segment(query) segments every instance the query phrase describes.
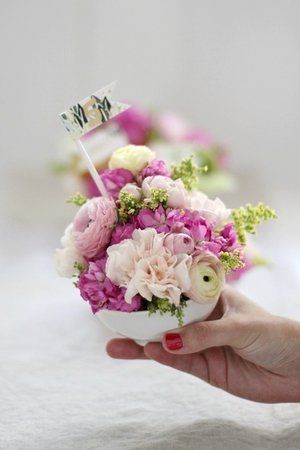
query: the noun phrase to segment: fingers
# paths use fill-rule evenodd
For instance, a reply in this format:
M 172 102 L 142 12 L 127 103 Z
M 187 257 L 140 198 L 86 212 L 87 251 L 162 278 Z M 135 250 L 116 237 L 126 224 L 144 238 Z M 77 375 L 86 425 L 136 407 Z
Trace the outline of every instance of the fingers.
M 144 353 L 144 349 L 133 341 L 129 339 L 117 338 L 113 339 L 107 343 L 106 350 L 109 356 L 113 358 L 120 359 L 147 359 L 147 357 Z
M 202 322 L 197 322 L 175 330 L 166 333 L 163 339 L 163 346 L 167 351 L 178 354 L 187 354 L 199 352 L 212 347 L 225 346 L 235 345 L 234 344 L 238 336 L 238 330 L 233 325 L 232 320 L 225 318 L 219 320 Z

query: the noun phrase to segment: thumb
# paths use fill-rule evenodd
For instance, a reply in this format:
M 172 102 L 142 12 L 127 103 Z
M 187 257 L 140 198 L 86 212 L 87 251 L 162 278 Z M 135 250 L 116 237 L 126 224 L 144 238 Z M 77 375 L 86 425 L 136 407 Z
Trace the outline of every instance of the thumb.
M 167 332 L 164 337 L 162 344 L 166 351 L 178 354 L 188 354 L 202 351 L 211 347 L 224 346 L 240 346 L 248 335 L 244 327 L 240 327 L 238 323 L 230 317 L 224 317 L 218 320 L 202 322 L 197 322 L 178 329 Z

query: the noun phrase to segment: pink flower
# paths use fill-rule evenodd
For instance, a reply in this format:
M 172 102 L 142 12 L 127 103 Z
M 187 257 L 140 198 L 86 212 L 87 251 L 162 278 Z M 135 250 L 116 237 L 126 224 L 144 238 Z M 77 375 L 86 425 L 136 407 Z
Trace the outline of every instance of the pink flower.
M 124 112 L 116 116 L 113 120 L 118 124 L 121 129 L 127 136 L 131 144 L 138 145 L 143 145 L 147 143 L 149 138 L 150 133 L 152 128 L 152 119 L 149 113 L 140 109 L 136 107 L 131 107 Z
M 83 205 L 76 214 L 73 224 L 73 234 L 75 246 L 81 255 L 89 259 L 93 258 L 103 251 L 109 243 L 115 222 L 117 221 L 117 213 L 115 205 L 113 201 L 102 197 L 95 197 Z
M 156 210 L 142 209 L 134 218 L 134 223 L 136 228 L 144 229 L 150 227 L 155 228 L 158 233 L 163 232 L 167 233 L 169 231 L 169 227 L 166 223 L 166 212 L 162 206 L 159 206 Z
M 185 233 L 192 237 L 195 243 L 196 244 L 203 241 L 210 241 L 211 239 L 212 230 L 210 224 L 201 216 L 199 212 L 195 211 L 183 210 L 175 210 L 177 209 L 168 211 L 167 216 L 166 222 L 169 227 L 171 232 L 176 233 Z
M 222 251 L 227 252 L 227 251 L 232 252 L 237 246 L 237 235 L 234 226 L 231 222 L 230 224 L 228 224 L 221 230 L 220 234 L 215 237 L 213 237 L 211 241 L 203 242 L 198 246 L 195 247 L 200 250 L 207 250 L 217 255 Z
M 158 119 L 156 124 L 158 131 L 161 136 L 165 141 L 176 142 L 184 140 L 185 137 L 189 131 L 190 127 L 188 123 L 178 115 L 171 113 L 163 113 Z
M 94 262 L 90 262 L 87 271 L 83 272 L 78 281 L 78 286 L 81 295 L 84 300 L 89 302 L 89 303 L 94 314 L 101 309 L 117 310 L 125 312 L 130 312 L 139 310 L 141 306 L 141 297 L 138 295 L 134 296 L 130 304 L 125 302 L 124 295 L 126 290 L 125 288 L 121 288 L 113 284 L 110 279 L 107 278 L 105 274 L 105 268 L 107 257 L 106 256 Z
M 164 242 L 164 246 L 170 250 L 172 254 L 182 254 L 180 253 L 188 254 L 192 253 L 194 250 L 194 242 L 192 238 L 188 235 L 184 233 L 170 233 L 165 237 Z
M 184 140 L 194 143 L 206 148 L 209 148 L 214 146 L 214 140 L 210 134 L 203 130 L 197 129 L 190 129 L 186 134 Z
M 165 162 L 163 160 L 159 159 L 153 159 L 151 163 L 142 170 L 140 174 L 141 179 L 143 179 L 150 176 L 159 175 L 170 177 L 170 172 L 167 167 Z
M 163 245 L 165 236 L 163 233 L 159 234 L 152 228 L 148 228 L 144 230 L 135 230 L 131 239 L 125 240 L 118 244 L 109 247 L 107 251 L 108 255 L 106 266 L 106 272 L 108 277 L 117 285 L 127 288 L 125 296 L 125 300 L 129 302 L 138 293 L 148 301 L 152 301 L 152 297 L 167 298 L 171 304 L 179 305 L 181 294 L 190 289 L 190 282 L 188 274 L 192 261 L 192 257 L 186 254 L 174 255 Z
M 111 244 L 116 244 L 120 242 L 125 239 L 130 239 L 132 236 L 132 234 L 135 229 L 136 228 L 134 224 L 127 223 L 122 225 L 117 225 L 111 236 Z
M 190 193 L 189 199 L 190 203 L 189 206 L 192 210 L 200 212 L 202 216 L 210 223 L 214 225 L 214 227 L 219 227 L 225 224 L 228 220 L 231 214 L 231 210 L 227 208 L 223 202 L 219 198 L 209 199 L 207 195 L 199 191 Z
M 133 196 L 136 200 L 140 200 L 142 195 L 142 192 L 140 187 L 133 183 L 127 183 L 121 190 L 121 192 L 125 192 Z
M 174 208 L 186 208 L 189 203 L 189 197 L 181 179 L 174 180 L 165 176 L 158 175 L 148 177 L 143 180 L 142 186 L 142 190 L 145 198 L 149 198 L 151 195 L 151 189 L 164 189 L 168 195 L 168 199 L 167 203 L 169 207 Z
M 130 183 L 133 179 L 133 174 L 129 170 L 120 168 L 118 169 L 106 169 L 100 172 L 101 178 L 104 184 L 106 189 L 113 199 L 115 200 L 118 198 L 120 190 L 128 183 Z M 87 193 L 88 197 L 94 197 L 99 196 L 99 192 L 97 187 L 90 176 L 87 180 Z

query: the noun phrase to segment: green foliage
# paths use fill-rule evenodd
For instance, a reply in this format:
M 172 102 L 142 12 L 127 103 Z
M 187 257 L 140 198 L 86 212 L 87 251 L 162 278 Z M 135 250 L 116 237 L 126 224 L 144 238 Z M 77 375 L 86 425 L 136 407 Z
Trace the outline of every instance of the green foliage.
M 73 276 L 75 279 L 75 281 L 73 283 L 76 288 L 78 287 L 78 280 L 81 275 L 86 269 L 86 265 L 82 263 L 76 262 L 75 262 L 73 267 L 74 267 L 75 272 Z
M 87 202 L 87 198 L 83 195 L 80 193 L 76 193 L 76 194 L 72 196 L 65 201 L 68 203 L 72 203 L 78 206 L 81 206 Z
M 194 189 L 197 186 L 198 176 L 204 172 L 207 172 L 207 166 L 200 167 L 193 162 L 194 155 L 192 155 L 183 159 L 180 163 L 176 164 L 172 164 L 171 169 L 172 172 L 171 175 L 174 180 L 181 179 L 184 184 L 185 188 L 190 191 Z
M 142 207 L 145 207 L 154 210 L 160 205 L 161 205 L 166 208 L 168 199 L 168 194 L 166 190 L 162 189 L 151 188 L 151 197 L 147 199 L 144 199 Z
M 255 206 L 248 204 L 244 207 L 239 208 L 232 211 L 232 216 L 237 234 L 240 244 L 245 245 L 247 241 L 246 237 L 246 233 L 256 234 L 256 229 L 259 224 L 263 221 L 276 218 L 277 216 L 275 211 L 269 207 L 264 205 L 260 202 L 257 206 Z
M 220 260 L 223 265 L 226 272 L 229 272 L 245 266 L 245 264 L 241 259 L 241 253 L 238 249 L 233 252 L 220 252 L 219 256 Z
M 153 297 L 152 301 L 147 304 L 147 308 L 149 315 L 149 316 L 158 312 L 162 315 L 169 312 L 171 315 L 176 317 L 178 321 L 178 326 L 183 326 L 184 322 L 183 323 L 184 313 L 184 309 L 187 305 L 187 301 L 185 300 L 181 300 L 179 306 L 170 303 L 168 299 L 161 299 L 154 296 Z
M 133 195 L 127 192 L 121 192 L 119 196 L 119 204 L 120 206 L 118 210 L 119 218 L 120 222 L 121 222 L 125 223 L 128 219 L 129 217 L 138 213 L 142 206 L 142 205 L 141 201 L 136 199 Z

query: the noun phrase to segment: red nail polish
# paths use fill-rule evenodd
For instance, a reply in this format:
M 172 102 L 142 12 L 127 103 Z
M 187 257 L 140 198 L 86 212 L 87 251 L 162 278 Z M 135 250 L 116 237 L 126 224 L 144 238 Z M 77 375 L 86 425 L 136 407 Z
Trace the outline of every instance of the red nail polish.
M 165 340 L 167 348 L 172 351 L 181 349 L 183 347 L 183 343 L 180 334 L 176 333 L 169 333 L 165 335 Z

